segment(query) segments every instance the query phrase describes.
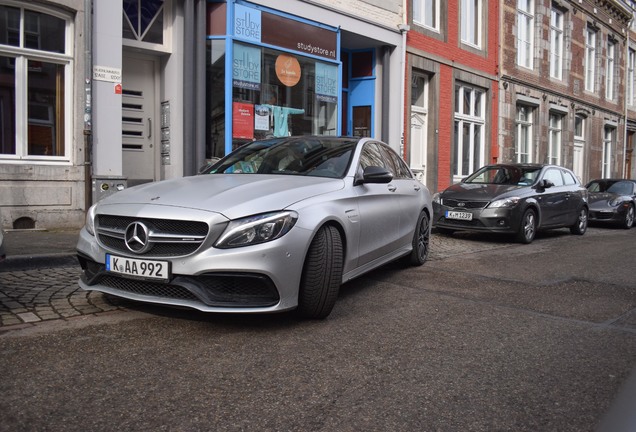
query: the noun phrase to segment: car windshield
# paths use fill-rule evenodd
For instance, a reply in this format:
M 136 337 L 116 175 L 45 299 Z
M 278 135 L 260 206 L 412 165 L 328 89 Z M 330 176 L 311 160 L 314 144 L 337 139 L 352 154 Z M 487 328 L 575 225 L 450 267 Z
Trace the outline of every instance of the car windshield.
M 485 166 L 480 169 L 465 179 L 463 183 L 512 185 L 523 186 L 528 186 L 534 183 L 540 171 L 540 167 L 501 166 Z
M 608 180 L 601 180 L 599 181 L 593 181 L 588 184 L 586 188 L 587 188 L 589 192 L 595 193 L 600 192 L 600 193 L 607 192 L 608 192 L 610 187 L 616 183 L 616 181 Z
M 310 137 L 302 138 L 276 138 L 248 143 L 225 157 L 203 172 L 205 174 L 265 174 L 298 175 L 337 178 L 343 178 L 349 166 L 357 140 L 353 139 L 334 139 Z
M 611 185 L 607 190 L 607 192 L 622 195 L 633 195 L 633 183 L 625 181 L 620 181 Z

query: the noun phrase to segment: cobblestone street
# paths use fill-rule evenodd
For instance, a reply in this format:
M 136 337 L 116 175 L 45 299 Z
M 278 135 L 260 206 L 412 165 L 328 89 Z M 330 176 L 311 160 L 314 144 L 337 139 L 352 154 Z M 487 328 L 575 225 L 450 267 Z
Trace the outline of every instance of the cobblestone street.
M 49 267 L 42 266 L 35 269 L 0 272 L 0 327 L 19 325 L 32 325 L 37 322 L 60 319 L 72 319 L 79 316 L 109 312 L 125 309 L 129 301 L 95 292 L 87 292 L 80 289 L 77 283 L 80 275 L 80 268 L 79 264 Z M 429 260 L 434 261 L 454 256 L 507 247 L 515 244 L 505 237 L 463 234 L 448 236 L 433 234 L 431 239 Z M 602 234 L 602 229 L 589 229 L 585 236 L 592 236 Z

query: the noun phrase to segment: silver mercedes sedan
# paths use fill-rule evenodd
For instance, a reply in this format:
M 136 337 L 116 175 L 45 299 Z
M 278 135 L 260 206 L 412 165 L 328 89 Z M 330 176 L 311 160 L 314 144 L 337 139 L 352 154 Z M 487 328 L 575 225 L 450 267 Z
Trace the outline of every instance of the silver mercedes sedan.
M 398 258 L 411 265 L 422 265 L 428 257 L 432 210 L 429 190 L 415 178 L 406 164 L 388 145 L 373 139 L 305 136 L 277 138 L 248 143 L 207 168 L 199 175 L 141 185 L 115 193 L 90 208 L 77 245 L 77 254 L 83 270 L 78 284 L 83 288 L 139 301 L 192 308 L 209 312 L 254 313 L 274 312 L 294 309 L 300 317 L 323 318 L 329 315 L 336 301 L 341 284 Z

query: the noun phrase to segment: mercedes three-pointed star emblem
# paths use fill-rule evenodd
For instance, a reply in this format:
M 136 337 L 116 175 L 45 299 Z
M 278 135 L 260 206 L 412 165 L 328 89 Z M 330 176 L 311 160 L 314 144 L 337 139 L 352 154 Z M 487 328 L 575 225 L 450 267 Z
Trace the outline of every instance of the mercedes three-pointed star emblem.
M 152 246 L 149 240 L 149 228 L 142 222 L 133 222 L 126 228 L 125 237 L 125 242 L 128 249 L 133 252 L 138 254 L 142 254 L 150 250 Z

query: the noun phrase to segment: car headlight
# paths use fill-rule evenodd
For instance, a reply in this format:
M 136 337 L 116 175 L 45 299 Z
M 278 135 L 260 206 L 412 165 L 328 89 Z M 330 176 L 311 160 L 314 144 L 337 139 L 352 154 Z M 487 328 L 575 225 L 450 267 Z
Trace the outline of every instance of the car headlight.
M 441 197 L 439 192 L 434 194 L 433 194 L 432 198 L 432 202 L 439 204 L 441 204 Z
M 616 207 L 622 204 L 622 200 L 619 198 L 614 198 L 610 200 L 609 201 L 609 205 L 613 207 Z
M 506 198 L 498 200 L 493 201 L 487 206 L 490 208 L 510 208 L 516 206 L 520 199 L 519 197 L 509 197 L 511 198 Z
M 231 221 L 224 232 L 216 243 L 215 247 L 224 249 L 254 245 L 271 241 L 279 238 L 286 234 L 293 227 L 296 222 L 298 217 L 297 213 L 290 211 L 283 211 L 285 212 L 270 213 L 258 215 Z
M 86 216 L 86 220 L 85 227 L 88 232 L 92 235 L 94 236 L 95 234 L 95 227 L 94 227 L 96 204 L 93 204 L 89 209 Z

